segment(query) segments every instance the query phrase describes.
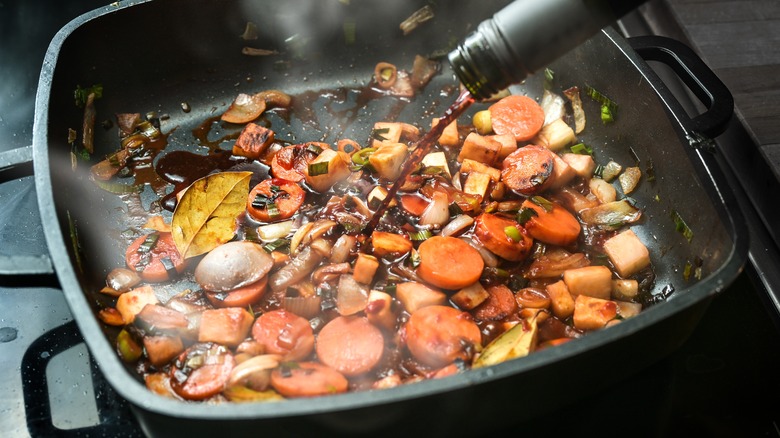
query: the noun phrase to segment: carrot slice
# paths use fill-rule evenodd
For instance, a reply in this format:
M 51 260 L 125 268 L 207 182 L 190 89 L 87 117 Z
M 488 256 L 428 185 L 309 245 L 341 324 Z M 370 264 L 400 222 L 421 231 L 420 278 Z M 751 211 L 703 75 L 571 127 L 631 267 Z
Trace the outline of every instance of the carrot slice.
M 284 397 L 309 397 L 326 395 L 346 392 L 348 385 L 348 380 L 339 372 L 322 364 L 311 362 L 302 362 L 286 366 L 275 369 L 271 374 L 271 386 Z
M 421 308 L 412 314 L 404 328 L 405 338 L 407 347 L 414 357 L 421 362 L 432 367 L 442 367 L 452 363 L 457 359 L 469 360 L 475 351 L 474 346 L 481 345 L 481 333 L 479 328 L 472 318 L 470 314 L 448 306 L 438 306 L 434 305 Z
M 497 255 L 509 261 L 523 261 L 529 254 L 533 245 L 533 239 L 528 235 L 527 231 L 514 220 L 488 213 L 483 213 L 475 219 L 475 226 L 474 235 L 479 242 L 487 249 Z M 517 232 L 512 231 L 509 227 L 513 227 Z
M 252 328 L 252 336 L 256 341 L 264 346 L 267 353 L 283 355 L 284 360 L 299 360 L 309 355 L 313 351 L 315 339 L 311 327 L 306 319 L 291 312 L 281 309 L 265 313 L 256 319 Z
M 141 278 L 148 282 L 162 282 L 170 279 L 169 272 L 163 259 L 167 259 L 170 263 L 169 267 L 173 267 L 175 271 L 181 273 L 186 267 L 186 261 L 179 253 L 172 238 L 171 233 L 151 233 L 153 234 L 140 236 L 130 244 L 126 251 L 125 258 L 128 267 L 138 273 Z M 150 250 L 145 251 L 142 247 L 146 241 L 151 242 L 154 240 L 154 235 L 157 235 L 156 240 Z
M 351 316 L 339 316 L 326 324 L 317 335 L 316 348 L 317 355 L 321 362 L 347 376 L 354 376 L 366 373 L 375 367 L 380 361 L 384 352 L 384 339 L 380 330 L 368 321 L 365 317 Z
M 305 194 L 304 190 L 294 182 L 278 178 L 263 180 L 251 190 L 247 199 L 247 212 L 255 219 L 264 222 L 276 221 L 286 219 L 294 215 L 304 202 Z M 276 207 L 274 209 L 271 204 Z
M 265 276 L 258 281 L 249 285 L 245 286 L 226 292 L 221 293 L 206 291 L 205 295 L 209 301 L 213 306 L 218 308 L 235 307 L 245 307 L 257 303 L 263 296 L 267 289 L 268 276 Z
M 484 262 L 478 251 L 462 240 L 453 237 L 435 236 L 421 242 L 418 251 L 420 258 L 420 263 L 417 269 L 417 273 L 422 279 L 431 284 L 438 287 L 451 290 L 464 288 L 478 281 L 484 267 Z
M 528 145 L 518 149 L 506 157 L 503 162 L 501 174 L 502 181 L 511 189 L 525 195 L 529 195 L 537 193 L 545 189 L 548 182 L 552 181 L 551 176 L 553 174 L 555 157 L 553 152 L 541 146 L 535 145 Z
M 511 95 L 503 98 L 489 107 L 493 130 L 497 135 L 511 134 L 515 137 L 516 141 L 526 141 L 532 139 L 541 129 L 544 123 L 545 117 L 544 111 L 538 103 L 530 97 L 519 95 Z
M 564 246 L 568 246 L 574 244 L 580 235 L 581 227 L 574 215 L 564 208 L 555 202 L 551 202 L 551 207 L 550 211 L 530 200 L 525 200 L 520 208 L 529 208 L 536 212 L 536 215 L 530 217 L 528 221 L 523 224 L 524 227 L 532 237 L 543 242 L 555 245 Z

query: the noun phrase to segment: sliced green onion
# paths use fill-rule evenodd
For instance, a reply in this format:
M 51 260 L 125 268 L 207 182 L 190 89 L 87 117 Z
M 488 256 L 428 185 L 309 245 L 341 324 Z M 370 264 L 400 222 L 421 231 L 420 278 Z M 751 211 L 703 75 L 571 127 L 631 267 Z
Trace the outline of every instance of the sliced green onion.
M 319 155 L 322 151 L 323 149 L 319 146 L 315 144 L 308 144 L 306 148 L 306 151 L 311 152 L 317 155 Z
M 421 171 L 419 172 L 423 175 L 437 175 L 444 174 L 445 172 L 444 168 L 441 166 L 423 166 Z
M 544 71 L 544 82 L 543 87 L 547 90 L 551 90 L 553 86 L 554 76 L 554 71 L 547 67 Z
M 285 247 L 285 246 L 289 246 L 289 240 L 285 239 L 277 239 L 262 246 L 265 251 L 269 253 L 274 251 L 278 251 Z
M 522 238 L 522 236 L 518 228 L 514 226 L 508 226 L 504 228 L 504 230 L 505 234 L 515 243 L 519 242 Z
M 572 153 L 584 155 L 591 155 L 594 153 L 593 152 L 592 148 L 587 145 L 583 143 L 579 143 L 574 145 L 570 148 Z
M 96 98 L 101 98 L 103 94 L 103 88 L 102 84 L 97 84 L 87 88 L 82 88 L 77 85 L 77 87 L 74 91 L 74 98 L 76 106 L 81 108 L 85 106 L 87 101 L 88 96 L 92 93 L 94 93 Z
M 370 137 L 373 139 L 381 141 L 386 141 L 389 140 L 382 135 L 385 134 L 389 133 L 390 129 L 391 128 L 382 128 L 378 129 L 373 129 L 371 132 Z
M 352 162 L 359 166 L 366 166 L 369 162 L 369 158 L 372 153 L 376 151 L 376 148 L 364 148 L 357 152 L 352 155 Z
M 676 231 L 680 232 L 690 243 L 692 241 L 693 233 L 692 231 L 680 215 L 676 210 L 672 210 L 671 217 L 675 223 Z
M 516 221 L 521 225 L 523 225 L 529 221 L 529 220 L 534 217 L 539 215 L 534 209 L 530 208 L 521 208 L 518 212 L 516 217 Z
M 423 241 L 433 237 L 433 233 L 431 231 L 427 229 L 423 229 L 415 232 L 409 232 L 408 234 L 411 240 L 414 241 Z
M 526 287 L 527 287 L 528 283 L 528 279 L 520 275 L 511 274 L 509 279 L 507 283 L 507 287 L 514 292 Z
M 327 174 L 329 170 L 329 162 L 323 161 L 324 162 L 312 163 L 309 164 L 308 169 L 309 176 L 315 176 Z
M 150 252 L 156 245 L 159 238 L 159 233 L 152 233 L 147 236 L 142 244 L 137 248 L 137 253 L 142 254 Z
M 603 106 L 607 107 L 611 113 L 617 113 L 618 105 L 608 97 L 588 85 L 585 85 L 585 89 L 586 93 L 590 98 L 599 103 Z
M 387 284 L 389 285 L 385 286 L 384 291 L 385 292 L 389 294 L 395 295 L 397 289 L 397 285 L 394 283 L 392 284 Z
M 141 133 L 143 135 L 150 139 L 154 139 L 158 138 L 161 134 L 159 130 L 150 122 L 148 120 L 138 123 L 137 127 Z
M 530 201 L 537 205 L 538 205 L 543 208 L 546 212 L 551 212 L 553 208 L 553 206 L 552 202 L 540 196 L 531 196 Z
M 266 209 L 268 214 L 271 219 L 275 219 L 279 217 L 281 214 L 279 209 L 277 205 L 273 202 L 270 202 L 266 204 Z
M 252 203 L 252 207 L 259 209 L 261 209 L 266 208 L 268 203 L 273 201 L 270 198 L 262 194 L 257 194 L 253 200 Z
M 600 115 L 601 119 L 604 124 L 610 123 L 614 121 L 614 118 L 610 109 L 608 105 L 602 105 L 601 108 Z

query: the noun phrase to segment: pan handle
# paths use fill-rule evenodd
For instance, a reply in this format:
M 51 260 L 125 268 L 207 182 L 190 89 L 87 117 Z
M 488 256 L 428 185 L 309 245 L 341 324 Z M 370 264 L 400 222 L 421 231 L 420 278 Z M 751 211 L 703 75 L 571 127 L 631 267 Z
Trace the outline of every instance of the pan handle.
M 669 66 L 705 106 L 706 110 L 700 115 L 681 121 L 686 129 L 691 132 L 702 134 L 706 137 L 713 138 L 723 133 L 727 128 L 733 114 L 734 102 L 732 95 L 726 86 L 691 48 L 677 40 L 671 38 L 659 36 L 636 36 L 628 39 L 629 44 L 645 61 L 657 61 Z M 672 98 L 665 104 L 678 106 L 673 110 L 677 116 L 687 114 Z
M 97 404 L 100 423 L 86 427 L 66 430 L 57 428 L 52 422 L 51 410 L 46 373 L 47 364 L 57 355 L 83 342 L 75 321 L 70 321 L 46 333 L 32 342 L 23 356 L 21 369 L 22 375 L 22 383 L 28 430 L 33 437 L 43 436 L 50 437 L 70 437 L 101 436 L 138 438 L 142 437 L 138 424 L 130 410 L 129 403 L 118 396 L 105 380 L 92 357 L 89 357 L 94 392 L 100 403 Z
M 0 276 L 4 277 L 3 282 L 13 277 L 19 279 L 19 283 L 48 285 L 56 282 L 51 279 L 54 273 L 52 262 L 48 254 L 39 254 L 32 256 L 13 255 L 9 256 L 0 256 Z M 33 146 L 28 146 L 0 152 L 0 184 L 16 179 L 33 175 Z

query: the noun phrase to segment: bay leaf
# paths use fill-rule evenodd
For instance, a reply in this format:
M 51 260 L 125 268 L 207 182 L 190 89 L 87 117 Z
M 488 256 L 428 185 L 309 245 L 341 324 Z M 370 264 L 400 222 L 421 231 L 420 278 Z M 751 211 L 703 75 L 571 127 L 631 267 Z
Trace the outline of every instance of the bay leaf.
M 194 257 L 208 252 L 218 246 L 231 240 L 236 233 L 236 218 L 245 211 L 251 172 L 222 172 L 206 176 L 193 182 L 187 189 L 175 209 L 171 224 L 172 237 L 177 248 L 184 258 Z

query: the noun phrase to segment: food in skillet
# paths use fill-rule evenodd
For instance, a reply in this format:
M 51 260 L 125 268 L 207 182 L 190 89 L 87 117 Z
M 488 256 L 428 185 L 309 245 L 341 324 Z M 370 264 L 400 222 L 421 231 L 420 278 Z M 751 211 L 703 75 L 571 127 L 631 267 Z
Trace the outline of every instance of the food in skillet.
M 652 272 L 648 250 L 630 227 L 643 216 L 627 196 L 639 181 L 638 169 L 600 161 L 576 138 L 585 128 L 585 117 L 576 87 L 564 93 L 573 103 L 570 115 L 561 97 L 547 90 L 541 103 L 527 96 L 506 95 L 446 127 L 434 148 L 401 187 L 388 212 L 370 234 L 363 231 L 423 131 L 431 127 L 378 119 L 368 139 L 341 138 L 334 144 L 312 141 L 293 144 L 277 139 L 273 128 L 255 122 L 266 111 L 290 111 L 295 98 L 277 90 L 239 96 L 222 116 L 223 122 L 244 125 L 226 160 L 211 160 L 206 174 L 184 185 L 179 178 L 157 194 L 174 214 L 152 215 L 144 230 L 126 246 L 125 265 L 110 272 L 104 292 L 116 297 L 116 304 L 101 311 L 103 322 L 121 327 L 116 347 L 123 359 L 134 364 L 152 392 L 188 400 L 273 400 L 393 387 L 496 364 L 564 343 L 638 314 L 650 295 Z M 109 191 L 115 173 L 132 171 L 141 151 L 164 135 L 138 117 L 126 129 L 122 150 L 93 167 L 93 179 Z M 383 95 L 408 96 L 427 82 L 380 62 L 372 83 Z

